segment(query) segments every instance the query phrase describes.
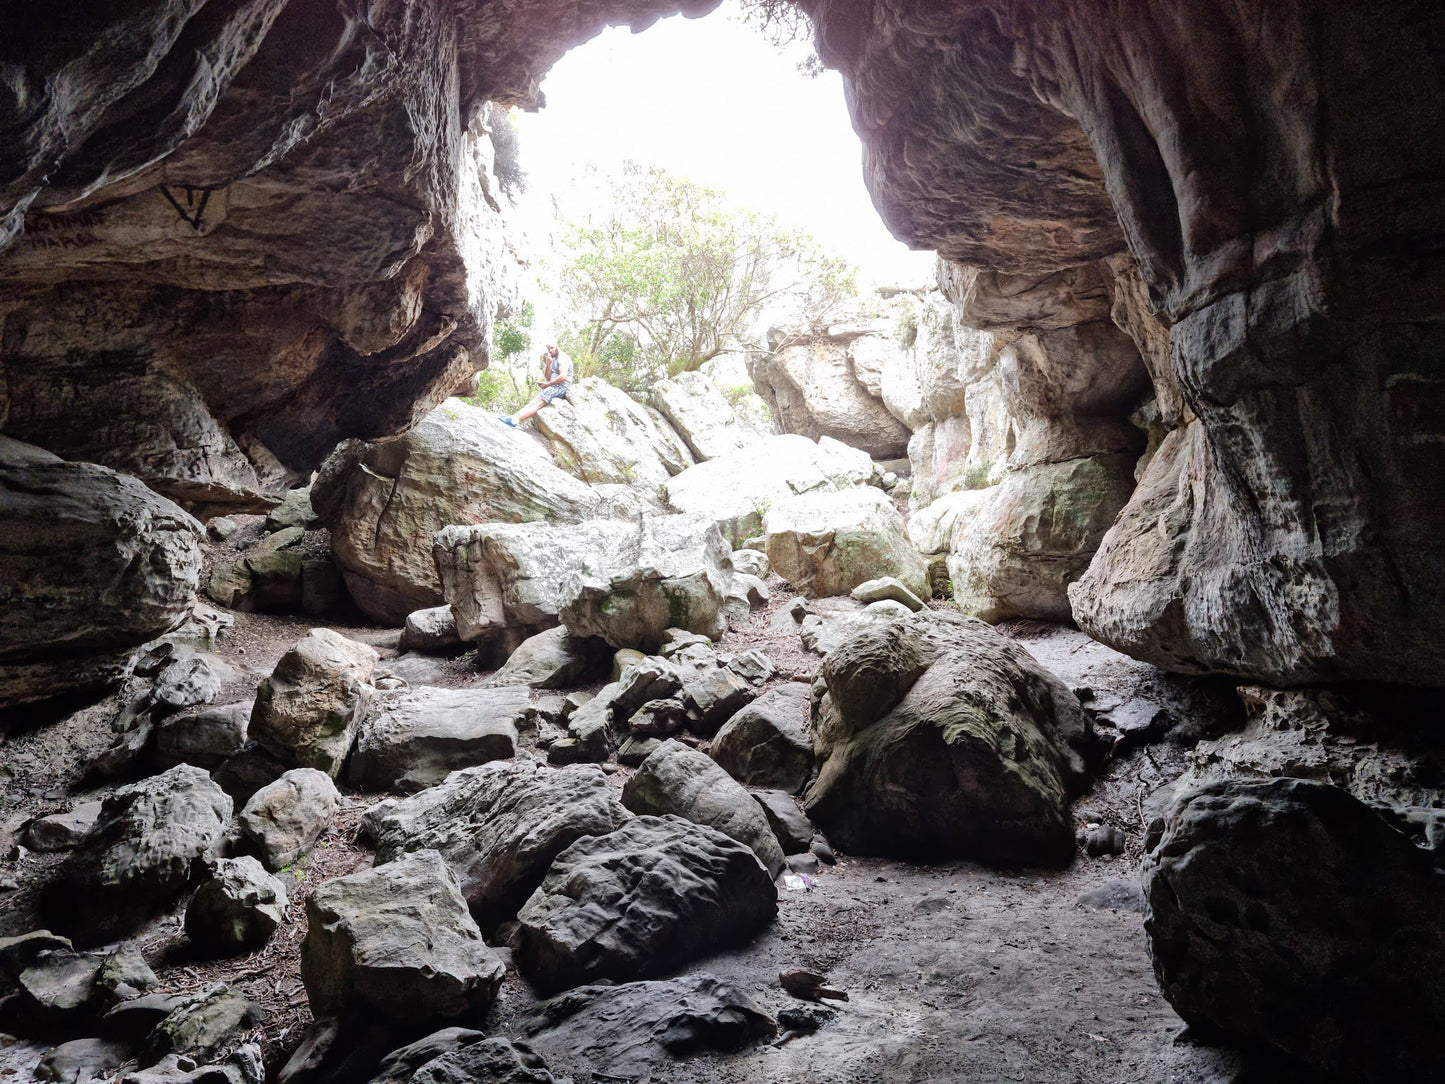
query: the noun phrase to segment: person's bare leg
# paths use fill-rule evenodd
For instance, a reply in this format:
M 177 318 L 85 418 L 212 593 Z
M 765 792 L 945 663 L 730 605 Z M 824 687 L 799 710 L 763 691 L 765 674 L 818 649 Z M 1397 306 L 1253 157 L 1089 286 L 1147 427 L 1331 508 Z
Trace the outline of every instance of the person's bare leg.
M 546 405 L 544 400 L 537 396 L 522 409 L 511 416 L 513 423 L 517 424 L 530 418 L 540 411 L 541 408 Z

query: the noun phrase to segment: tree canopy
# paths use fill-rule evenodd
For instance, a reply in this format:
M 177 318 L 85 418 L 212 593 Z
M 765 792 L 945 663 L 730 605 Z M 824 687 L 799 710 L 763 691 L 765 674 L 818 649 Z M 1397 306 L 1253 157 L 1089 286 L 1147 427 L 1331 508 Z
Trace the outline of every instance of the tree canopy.
M 563 322 L 563 345 L 576 357 L 580 373 L 596 372 L 625 387 L 637 388 L 652 380 L 696 367 L 727 349 L 750 345 L 766 322 L 817 323 L 854 292 L 854 270 L 846 262 L 825 252 L 810 236 L 782 225 L 769 216 L 730 205 L 721 193 L 655 167 L 626 163 L 616 175 L 592 170 L 585 179 L 591 197 L 580 208 L 559 207 L 551 276 Z

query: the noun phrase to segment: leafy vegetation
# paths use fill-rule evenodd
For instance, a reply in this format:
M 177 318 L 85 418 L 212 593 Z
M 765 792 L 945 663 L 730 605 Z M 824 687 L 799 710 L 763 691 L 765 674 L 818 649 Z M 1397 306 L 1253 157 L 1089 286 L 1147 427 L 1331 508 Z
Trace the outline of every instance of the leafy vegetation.
M 528 301 L 513 318 L 498 318 L 493 324 L 491 360 L 488 368 L 478 374 L 476 392 L 465 400 L 472 405 L 495 411 L 513 412 L 528 400 L 527 364 L 532 342 L 531 329 L 535 316 L 535 307 Z
M 627 390 L 638 391 L 658 379 L 691 370 L 728 349 L 746 345 L 760 323 L 770 319 L 816 324 L 855 292 L 853 267 L 822 249 L 809 235 L 783 226 L 772 217 L 731 206 L 719 192 L 655 167 L 627 163 L 617 175 L 590 170 L 583 182 L 591 197 L 586 208 L 571 211 L 559 206 L 559 228 L 551 271 L 561 326 L 560 344 L 574 356 L 579 376 L 598 374 Z

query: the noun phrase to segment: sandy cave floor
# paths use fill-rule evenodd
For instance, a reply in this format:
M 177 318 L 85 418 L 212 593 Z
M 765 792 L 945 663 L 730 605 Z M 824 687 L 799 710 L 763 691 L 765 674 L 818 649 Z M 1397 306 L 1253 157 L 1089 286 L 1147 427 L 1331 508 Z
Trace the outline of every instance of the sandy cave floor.
M 651 1080 L 687 1082 L 946 1081 L 975 1082 L 1184 1082 L 1221 1080 L 1228 1055 L 1180 1041 L 1181 1023 L 1161 997 L 1151 972 L 1140 914 L 1126 903 L 1121 910 L 1079 904 L 1081 895 L 1112 887 L 1117 900 L 1127 900 L 1135 883 L 1143 832 L 1139 809 L 1143 795 L 1179 771 L 1178 755 L 1157 747 L 1135 751 L 1109 768 L 1091 793 L 1075 804 L 1076 820 L 1113 823 L 1129 836 L 1130 852 L 1118 858 L 1080 858 L 1065 871 L 1001 872 L 957 861 L 925 866 L 843 856 L 802 891 L 781 890 L 777 922 L 749 947 L 700 961 L 688 969 L 735 982 L 773 1013 L 796 1002 L 778 986 L 778 971 L 803 966 L 823 971 L 851 996 L 819 1031 L 741 1052 L 662 1064 Z M 130 940 L 156 969 L 164 992 L 192 991 L 222 980 L 259 1005 L 263 1022 L 249 1038 L 262 1043 L 273 1071 L 297 1043 L 310 1017 L 299 973 L 305 896 L 318 884 L 370 864 L 371 852 L 354 841 L 361 812 L 381 796 L 348 794 L 340 814 L 315 851 L 292 875 L 287 922 L 267 947 L 254 955 L 217 961 L 192 958 L 177 914 L 159 919 Z M 0 827 L 94 796 L 75 791 L 85 764 L 109 743 L 113 699 L 58 718 L 10 716 L 0 738 Z M 255 675 L 263 674 L 315 621 L 298 617 L 238 614 L 216 653 Z M 721 650 L 762 649 L 780 670 L 779 680 L 810 675 L 819 660 L 802 649 L 795 632 L 771 628 L 772 614 L 793 600 L 787 585 L 772 577 L 773 603 L 719 645 Z M 64 856 L 28 854 L 17 862 L 0 855 L 0 880 L 13 879 L 20 887 L 0 894 L 0 937 L 43 926 L 34 908 L 39 887 Z M 525 983 L 510 969 L 500 999 L 482 1028 L 501 1034 L 537 1001 Z M 0 1039 L 0 1081 L 27 1081 L 45 1047 Z M 430 681 L 457 686 L 485 683 L 489 676 L 464 654 L 444 662 Z M 545 1051 L 554 1071 L 583 1084 L 596 1078 L 571 1051 Z M 329 625 L 394 656 L 397 630 Z M 1014 631 L 1042 656 L 1062 630 L 1028 624 Z M 629 770 L 608 765 L 619 788 Z

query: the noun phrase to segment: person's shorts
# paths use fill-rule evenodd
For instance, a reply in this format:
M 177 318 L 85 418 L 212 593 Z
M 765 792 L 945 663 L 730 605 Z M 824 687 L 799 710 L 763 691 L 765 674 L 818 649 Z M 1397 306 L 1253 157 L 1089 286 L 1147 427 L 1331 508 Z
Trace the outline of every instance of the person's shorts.
M 550 403 L 560 398 L 566 398 L 570 387 L 570 382 L 541 389 L 540 397 L 544 403 Z

